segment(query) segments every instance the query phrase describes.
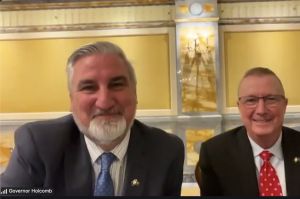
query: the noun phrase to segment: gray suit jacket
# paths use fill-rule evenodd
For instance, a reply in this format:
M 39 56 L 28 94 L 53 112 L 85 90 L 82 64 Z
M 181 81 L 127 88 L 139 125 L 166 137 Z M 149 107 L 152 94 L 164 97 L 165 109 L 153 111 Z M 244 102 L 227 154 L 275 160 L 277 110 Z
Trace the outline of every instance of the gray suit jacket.
M 239 127 L 219 135 L 203 143 L 200 150 L 200 187 L 202 195 L 227 196 L 259 196 L 258 182 L 256 175 L 256 169 L 252 149 L 244 127 Z M 300 196 L 300 162 L 295 161 L 295 157 L 300 157 L 300 132 L 294 130 L 283 126 L 282 145 L 284 159 L 287 194 L 289 196 Z
M 0 183 L 2 187 L 39 187 L 52 188 L 55 195 L 76 195 L 87 196 L 92 195 L 93 191 L 92 179 L 93 171 L 90 158 L 83 135 L 78 129 L 74 122 L 73 117 L 69 115 L 59 119 L 35 122 L 26 124 L 18 129 L 15 134 L 15 146 L 10 161 L 6 170 L 0 177 Z M 127 154 L 127 162 L 124 187 L 124 195 L 131 196 L 151 196 L 180 195 L 181 187 L 183 176 L 184 146 L 181 139 L 156 128 L 148 127 L 135 119 L 132 129 Z M 139 186 L 132 186 L 131 181 L 138 178 Z

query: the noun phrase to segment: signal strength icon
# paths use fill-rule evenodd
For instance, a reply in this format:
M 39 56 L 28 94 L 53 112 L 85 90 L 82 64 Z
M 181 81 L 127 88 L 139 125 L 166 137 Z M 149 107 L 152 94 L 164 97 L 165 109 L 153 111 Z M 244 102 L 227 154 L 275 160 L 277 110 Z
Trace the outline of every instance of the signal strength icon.
M 0 195 L 7 195 L 8 193 L 7 189 L 6 188 L 2 190 L 1 189 Z

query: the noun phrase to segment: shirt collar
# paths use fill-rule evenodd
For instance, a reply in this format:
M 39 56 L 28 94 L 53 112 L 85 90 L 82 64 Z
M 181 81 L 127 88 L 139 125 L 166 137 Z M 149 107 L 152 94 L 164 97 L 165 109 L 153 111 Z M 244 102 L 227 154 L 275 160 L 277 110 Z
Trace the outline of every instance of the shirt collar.
M 110 151 L 112 153 L 116 156 L 118 160 L 123 160 L 127 151 L 128 146 L 129 142 L 130 134 L 130 128 L 126 133 L 125 137 L 124 138 L 115 148 Z M 87 145 L 87 148 L 91 158 L 92 163 L 95 163 L 98 157 L 104 153 L 104 151 L 101 147 L 97 146 L 94 142 L 85 135 L 84 134 L 85 141 Z
M 274 145 L 267 149 L 264 149 L 257 144 L 256 143 L 252 138 L 247 135 L 251 145 L 253 152 L 254 157 L 260 156 L 259 155 L 263 150 L 267 150 L 273 154 L 273 156 L 274 156 L 282 160 L 283 160 L 282 148 L 281 147 L 282 136 L 282 132 L 281 132 L 279 137 L 275 143 Z

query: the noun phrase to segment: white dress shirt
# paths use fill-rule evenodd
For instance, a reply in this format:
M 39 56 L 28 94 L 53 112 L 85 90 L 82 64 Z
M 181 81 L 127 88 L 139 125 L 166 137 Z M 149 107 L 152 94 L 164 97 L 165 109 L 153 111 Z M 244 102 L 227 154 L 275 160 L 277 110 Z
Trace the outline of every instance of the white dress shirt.
M 255 162 L 256 168 L 257 179 L 259 180 L 259 175 L 260 169 L 263 163 L 263 161 L 260 157 L 259 155 L 262 151 L 266 150 L 272 153 L 273 155 L 270 160 L 271 165 L 273 166 L 276 171 L 277 175 L 279 179 L 282 190 L 283 196 L 287 196 L 286 187 L 285 173 L 284 160 L 282 150 L 281 142 L 282 138 L 282 134 L 281 132 L 280 136 L 276 142 L 273 146 L 267 149 L 262 148 L 258 145 L 248 136 L 250 143 L 251 144 Z
M 112 164 L 110 168 L 110 172 L 114 186 L 114 192 L 115 196 L 121 196 L 123 193 L 124 182 L 126 167 L 127 158 L 126 154 L 128 146 L 130 135 L 130 129 L 126 134 L 126 135 L 120 144 L 115 147 L 112 151 L 109 152 L 113 153 L 117 158 Z M 100 173 L 101 167 L 96 161 L 99 156 L 103 153 L 105 152 L 91 140 L 86 136 L 84 136 L 91 159 L 92 164 L 94 172 L 93 186 L 95 185 L 95 181 Z

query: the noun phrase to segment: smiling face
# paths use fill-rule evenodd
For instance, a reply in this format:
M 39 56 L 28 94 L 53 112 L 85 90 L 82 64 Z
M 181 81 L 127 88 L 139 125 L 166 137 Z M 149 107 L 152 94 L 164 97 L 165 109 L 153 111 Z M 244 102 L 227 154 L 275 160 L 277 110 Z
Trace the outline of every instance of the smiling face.
M 132 123 L 135 116 L 137 100 L 135 84 L 129 77 L 128 67 L 125 63 L 119 56 L 112 54 L 103 54 L 97 53 L 91 55 L 85 56 L 78 59 L 73 66 L 74 69 L 71 81 L 70 95 L 71 99 L 71 107 L 75 120 L 83 130 L 88 136 L 99 144 L 107 144 L 123 136 Z
M 240 113 L 242 122 L 243 122 L 247 130 L 248 135 L 257 143 L 260 145 L 264 145 L 264 147 L 268 147 L 276 142 L 281 132 L 282 127 L 287 104 L 287 99 L 284 98 L 275 104 L 270 105 L 266 104 L 263 99 L 259 99 L 257 105 L 253 107 L 248 107 L 244 104 L 239 101 L 238 106 Z M 280 95 L 284 96 L 284 91 L 281 84 L 275 76 L 271 75 L 251 75 L 246 77 L 241 81 L 239 89 L 239 97 L 250 96 L 254 96 L 261 97 L 273 95 Z

